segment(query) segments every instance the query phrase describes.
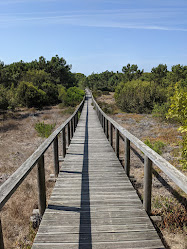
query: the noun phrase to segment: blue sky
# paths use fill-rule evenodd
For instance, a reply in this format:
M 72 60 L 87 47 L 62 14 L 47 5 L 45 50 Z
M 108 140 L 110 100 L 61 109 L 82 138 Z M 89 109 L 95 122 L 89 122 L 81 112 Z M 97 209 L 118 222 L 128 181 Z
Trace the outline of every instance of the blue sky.
M 65 59 L 68 64 L 72 64 L 72 72 L 80 72 L 88 75 L 93 72 L 98 73 L 102 72 L 106 70 L 113 71 L 120 71 L 127 63 L 136 64 L 145 71 L 149 71 L 160 63 L 167 64 L 169 69 L 174 65 L 178 64 L 187 65 L 187 0 L 100 0 L 0 0 L 0 60 L 7 64 L 21 60 L 28 62 L 43 56 L 48 60 L 57 54 Z

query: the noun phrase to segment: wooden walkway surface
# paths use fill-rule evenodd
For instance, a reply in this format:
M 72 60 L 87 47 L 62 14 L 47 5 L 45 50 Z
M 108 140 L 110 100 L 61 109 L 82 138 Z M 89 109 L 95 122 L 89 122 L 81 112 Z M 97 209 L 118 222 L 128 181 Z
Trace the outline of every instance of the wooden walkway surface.
M 33 249 L 113 249 L 132 248 L 164 248 L 149 218 L 143 208 L 142 204 L 124 171 L 104 133 L 91 103 L 91 99 L 88 94 L 76 131 L 69 147 L 68 152 L 63 163 L 53 191 L 33 245 Z

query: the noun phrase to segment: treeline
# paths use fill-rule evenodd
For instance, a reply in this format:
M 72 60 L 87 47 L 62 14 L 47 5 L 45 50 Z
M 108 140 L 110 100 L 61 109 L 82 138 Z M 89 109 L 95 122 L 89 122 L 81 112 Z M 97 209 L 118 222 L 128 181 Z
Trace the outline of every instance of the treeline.
M 82 83 L 91 88 L 96 96 L 103 93 L 107 94 L 107 91 L 115 91 L 115 99 L 118 106 L 122 111 L 138 113 L 152 113 L 163 118 L 178 121 L 181 125 L 179 129 L 182 133 L 183 140 L 182 143 L 182 161 L 183 169 L 187 169 L 187 66 L 180 65 L 180 64 L 172 66 L 171 71 L 168 70 L 167 65 L 160 64 L 156 67 L 153 67 L 150 73 L 146 73 L 142 70 L 139 70 L 137 65 L 129 65 L 123 67 L 121 73 L 117 72 L 117 73 L 106 71 L 100 74 L 93 74 L 84 79 L 82 77 Z
M 83 84 L 86 85 L 94 91 L 98 93 L 110 91 L 115 91 L 115 96 L 116 102 L 120 109 L 126 112 L 147 113 L 155 112 L 166 113 L 171 103 L 171 98 L 174 94 L 176 90 L 176 85 L 177 83 L 177 88 L 183 90 L 181 91 L 186 91 L 187 87 L 187 66 L 183 66 L 179 64 L 172 66 L 171 72 L 167 70 L 167 65 L 160 64 L 156 67 L 153 67 L 150 73 L 145 73 L 144 70 L 139 70 L 137 65 L 132 65 L 128 64 L 122 68 L 122 72 L 115 72 L 117 73 L 106 71 L 99 74 L 92 74 L 82 81 Z
M 66 105 L 76 105 L 80 100 L 84 94 L 84 92 L 78 88 L 78 79 L 75 74 L 71 73 L 71 65 L 67 64 L 64 58 L 60 58 L 57 54 L 54 58 L 53 56 L 48 62 L 42 55 L 37 62 L 37 60 L 27 63 L 22 61 L 10 64 L 11 65 L 4 65 L 4 63 L 0 61 L 0 109 L 6 110 L 9 109 L 14 110 L 17 106 L 29 107 L 33 107 L 40 108 L 47 105 L 53 105 L 62 102 Z

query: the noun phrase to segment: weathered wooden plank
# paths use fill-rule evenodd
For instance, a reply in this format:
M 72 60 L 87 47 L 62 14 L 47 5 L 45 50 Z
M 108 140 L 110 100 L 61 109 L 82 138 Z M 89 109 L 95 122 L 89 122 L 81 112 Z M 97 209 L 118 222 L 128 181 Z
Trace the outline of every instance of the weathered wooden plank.
M 115 249 L 113 248 L 122 249 L 134 249 L 136 248 L 143 249 L 147 248 L 152 249 L 164 249 L 163 245 L 159 242 L 161 241 L 157 239 L 157 240 L 148 241 L 150 240 L 139 241 L 126 241 L 106 242 L 98 242 L 92 243 L 92 247 L 90 247 L 90 243 L 52 243 L 54 244 L 48 243 L 36 243 L 35 247 L 34 245 L 33 248 L 34 249 L 68 249 L 78 249 L 76 248 L 86 249 L 90 248 L 95 249 Z

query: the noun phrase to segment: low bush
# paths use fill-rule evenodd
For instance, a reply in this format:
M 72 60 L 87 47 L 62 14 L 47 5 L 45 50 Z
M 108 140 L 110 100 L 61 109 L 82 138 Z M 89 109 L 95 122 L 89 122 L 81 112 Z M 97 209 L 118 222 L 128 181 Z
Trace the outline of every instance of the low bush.
M 35 124 L 35 129 L 38 133 L 38 135 L 44 138 L 44 137 L 47 138 L 50 136 L 53 130 L 56 125 L 57 124 L 46 124 L 43 122 L 39 122 Z
M 165 144 L 161 141 L 156 141 L 152 143 L 149 139 L 148 139 L 144 141 L 144 143 L 156 152 L 161 155 L 165 146 Z
M 98 104 L 101 108 L 103 111 L 104 112 L 107 114 L 114 114 L 116 110 L 116 106 L 113 104 L 107 104 L 109 103 L 99 101 Z
M 163 87 L 159 86 L 156 85 L 152 82 L 137 80 L 131 80 L 133 81 L 125 82 L 127 83 L 122 82 L 116 87 L 115 94 L 115 99 L 117 104 L 120 108 L 122 110 L 126 112 L 139 113 L 151 113 L 154 107 L 155 103 L 157 103 L 160 105 L 166 102 L 167 100 L 166 91 Z

